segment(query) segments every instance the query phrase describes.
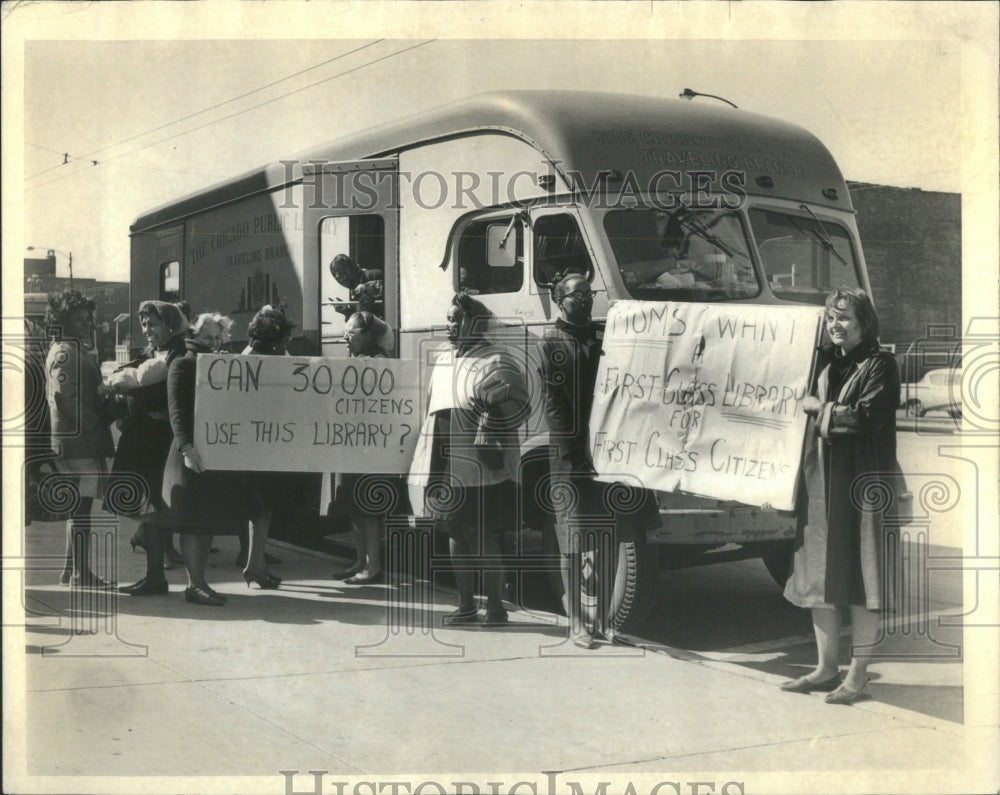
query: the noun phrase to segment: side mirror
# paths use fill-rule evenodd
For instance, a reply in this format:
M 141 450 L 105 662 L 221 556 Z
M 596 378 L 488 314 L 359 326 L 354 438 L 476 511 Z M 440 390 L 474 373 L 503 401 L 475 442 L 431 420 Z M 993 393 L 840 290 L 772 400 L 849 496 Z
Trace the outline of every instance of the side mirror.
M 490 268 L 513 268 L 516 263 L 516 246 L 509 230 L 509 225 L 501 224 L 492 224 L 487 229 L 487 263 Z

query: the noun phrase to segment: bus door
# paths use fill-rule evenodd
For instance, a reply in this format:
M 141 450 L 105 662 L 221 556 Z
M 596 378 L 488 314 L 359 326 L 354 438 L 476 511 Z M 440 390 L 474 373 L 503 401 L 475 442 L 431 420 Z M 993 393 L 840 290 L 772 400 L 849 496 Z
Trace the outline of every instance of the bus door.
M 318 335 L 321 354 L 325 356 L 348 356 L 343 337 L 347 317 L 360 306 L 355 292 L 335 279 L 330 266 L 336 256 L 344 254 L 365 271 L 365 283 L 381 280 L 381 299 L 373 299 L 378 293 L 378 286 L 372 285 L 364 292 L 373 298 L 372 310 L 389 324 L 396 336 L 394 350 L 398 351 L 399 310 L 397 161 L 389 159 L 330 163 L 309 163 L 302 166 L 301 200 L 303 204 L 304 254 L 305 269 L 303 279 L 305 296 L 313 296 L 318 305 Z

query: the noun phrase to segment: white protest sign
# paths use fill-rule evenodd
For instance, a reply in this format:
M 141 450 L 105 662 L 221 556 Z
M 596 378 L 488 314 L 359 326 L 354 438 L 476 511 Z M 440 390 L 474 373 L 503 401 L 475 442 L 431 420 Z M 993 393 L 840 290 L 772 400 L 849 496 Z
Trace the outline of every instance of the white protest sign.
M 609 310 L 590 423 L 594 464 L 602 479 L 611 480 L 631 474 L 649 488 L 664 491 L 681 490 L 707 497 L 791 510 L 807 420 L 799 405 L 808 392 L 812 360 L 823 310 L 819 307 L 785 307 L 753 305 L 620 301 Z
M 379 358 L 344 358 L 202 354 L 197 359 L 194 443 L 207 469 L 316 472 L 401 473 L 408 471 L 419 430 L 419 369 L 416 362 Z

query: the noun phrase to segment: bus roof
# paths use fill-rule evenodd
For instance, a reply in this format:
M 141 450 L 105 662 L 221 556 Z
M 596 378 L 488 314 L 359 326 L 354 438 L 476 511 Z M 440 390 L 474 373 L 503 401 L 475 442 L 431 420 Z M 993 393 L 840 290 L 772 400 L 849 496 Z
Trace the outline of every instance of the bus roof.
M 531 90 L 484 93 L 341 138 L 287 159 L 302 162 L 313 160 L 336 162 L 391 156 L 422 144 L 478 134 L 499 133 L 519 138 L 534 146 L 564 174 L 578 174 L 577 186 L 589 188 L 603 171 L 634 175 L 642 190 L 661 172 L 736 171 L 744 175 L 744 189 L 750 194 L 774 196 L 852 210 L 847 186 L 829 151 L 814 135 L 795 125 L 746 111 L 719 106 L 645 96 L 577 91 Z M 130 229 L 135 234 L 256 192 L 287 184 L 287 167 L 281 163 L 272 163 L 139 215 Z

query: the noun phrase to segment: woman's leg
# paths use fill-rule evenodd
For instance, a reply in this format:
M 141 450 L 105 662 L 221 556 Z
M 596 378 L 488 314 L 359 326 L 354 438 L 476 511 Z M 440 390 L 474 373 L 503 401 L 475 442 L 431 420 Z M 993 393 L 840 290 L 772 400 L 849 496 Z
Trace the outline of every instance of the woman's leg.
M 140 525 L 145 540 L 146 558 L 146 580 L 152 582 L 160 582 L 165 579 L 164 570 L 164 558 L 166 541 L 171 535 L 171 528 L 144 523 Z
M 235 560 L 235 565 L 242 567 L 247 567 L 249 560 L 249 531 L 247 525 L 242 525 L 238 534 L 239 546 L 239 551 Z
M 248 542 L 248 549 L 246 555 L 246 564 L 245 571 L 252 572 L 263 572 L 265 568 L 265 551 L 271 517 L 270 511 L 265 511 L 260 515 L 253 518 L 249 521 Z
M 811 608 L 813 627 L 817 645 L 818 659 L 816 669 L 805 677 L 810 681 L 819 682 L 828 680 L 838 674 L 838 651 L 841 622 L 840 608 Z
M 183 564 L 183 557 L 179 551 L 175 548 L 173 541 L 173 528 L 165 528 L 162 538 L 164 554 L 171 564 L 176 565 Z
M 152 595 L 164 593 L 168 590 L 167 583 L 164 572 L 164 552 L 166 540 L 171 534 L 173 528 L 147 523 L 141 523 L 135 534 L 142 534 L 146 559 L 146 572 L 143 578 L 133 584 L 120 587 L 119 591 L 126 594 L 136 596 Z
M 362 564 L 362 568 L 359 573 L 359 577 L 373 577 L 382 573 L 381 549 L 382 531 L 382 522 L 379 517 L 368 515 L 355 517 L 355 527 L 359 537 L 359 560 Z
M 475 611 L 477 607 L 474 596 L 475 578 L 474 563 L 472 556 L 479 551 L 473 552 L 466 538 L 452 536 L 449 540 L 449 546 L 454 576 L 460 599 L 459 612 L 466 612 Z M 463 564 L 466 568 L 460 568 Z
M 852 657 L 850 667 L 844 681 L 844 686 L 854 691 L 860 691 L 865 685 L 868 679 L 867 674 L 867 669 L 872 657 L 874 646 L 878 638 L 879 626 L 879 614 L 862 606 L 851 605 L 850 610 L 852 626 Z
M 337 572 L 333 575 L 334 579 L 345 580 L 349 579 L 363 572 L 365 565 L 365 543 L 362 531 L 355 523 L 353 519 L 351 521 L 351 531 L 355 537 L 354 541 L 357 554 L 355 562 L 345 569 Z
M 145 523 L 139 522 L 130 540 L 130 544 L 134 552 L 137 547 L 145 549 L 146 541 L 145 534 L 147 530 L 147 526 Z
M 213 536 L 209 535 L 197 536 L 197 553 L 199 557 L 199 566 L 202 573 L 202 579 L 204 580 L 204 573 L 207 567 L 208 561 L 213 540 Z M 216 592 L 204 581 L 204 588 L 211 594 L 217 596 Z M 223 597 L 218 597 L 223 601 L 226 601 Z
M 244 570 L 244 578 L 249 586 L 250 581 L 256 581 L 261 588 L 276 588 L 281 582 L 281 578 L 268 571 L 266 564 L 265 547 L 272 515 L 270 511 L 265 512 L 249 521 L 249 547 L 246 566 Z
M 183 531 L 180 535 L 180 545 L 188 577 L 188 586 L 192 588 L 208 589 L 207 583 L 205 579 L 205 570 L 207 563 L 207 555 L 202 558 L 202 540 L 205 536 L 183 533 Z M 209 541 L 210 548 L 210 536 Z
M 74 572 L 74 554 L 72 524 L 72 520 L 66 520 L 66 539 L 64 561 L 64 567 L 60 577 L 60 584 L 69 584 Z
M 225 603 L 225 598 L 215 592 L 207 583 L 205 579 L 205 572 L 212 542 L 212 536 L 187 534 L 182 533 L 180 537 L 182 550 L 188 575 L 189 585 L 185 595 L 188 601 L 206 605 L 221 605 Z
M 82 497 L 76 510 L 66 524 L 67 534 L 67 545 L 72 561 L 71 566 L 74 578 L 85 579 L 91 576 L 89 557 L 90 545 L 90 516 L 92 508 L 93 498 L 89 497 Z
M 485 533 L 483 540 L 483 550 L 482 565 L 484 588 L 487 599 L 486 613 L 488 617 L 497 618 L 507 616 L 502 600 L 503 580 L 502 553 L 499 535 Z M 487 556 L 492 560 L 486 560 Z

